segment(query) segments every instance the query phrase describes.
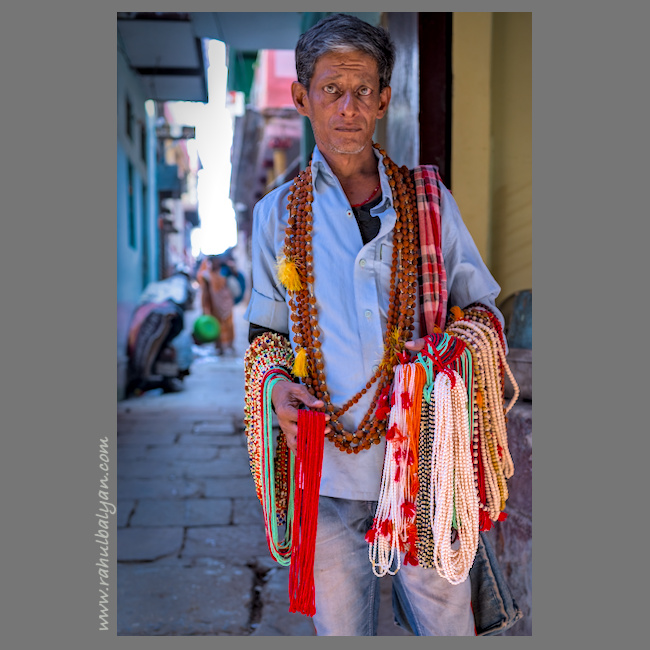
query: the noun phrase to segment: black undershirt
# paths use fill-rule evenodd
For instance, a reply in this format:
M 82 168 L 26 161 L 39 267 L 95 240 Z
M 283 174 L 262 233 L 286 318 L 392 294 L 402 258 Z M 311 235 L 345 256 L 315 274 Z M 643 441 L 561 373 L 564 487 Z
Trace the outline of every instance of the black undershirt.
M 382 199 L 381 193 L 377 198 L 359 207 L 352 207 L 360 232 L 363 244 L 364 245 L 376 237 L 380 229 L 381 223 L 379 217 L 370 214 L 370 210 L 378 205 Z M 274 330 L 251 323 L 249 324 L 249 344 L 258 336 L 266 332 L 278 333 Z
M 381 193 L 377 198 L 359 207 L 352 207 L 360 232 L 362 239 L 364 245 L 376 237 L 380 229 L 381 223 L 379 217 L 370 215 L 370 210 L 378 205 L 382 198 Z

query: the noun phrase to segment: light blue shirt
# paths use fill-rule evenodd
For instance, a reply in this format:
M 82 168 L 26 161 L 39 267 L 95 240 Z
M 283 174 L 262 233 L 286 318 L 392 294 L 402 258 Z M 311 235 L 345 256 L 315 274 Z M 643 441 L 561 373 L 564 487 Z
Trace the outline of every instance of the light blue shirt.
M 353 211 L 339 181 L 316 146 L 312 157 L 313 217 L 312 239 L 315 295 L 328 390 L 333 404 L 339 408 L 365 386 L 383 357 L 383 339 L 386 327 L 392 258 L 392 233 L 396 218 L 390 187 L 380 155 L 373 149 L 378 160 L 382 199 L 370 212 L 382 221 L 379 234 L 364 246 Z M 245 316 L 249 322 L 288 334 L 293 345 L 286 291 L 276 278 L 276 261 L 283 248 L 288 216 L 287 207 L 290 181 L 264 196 L 254 208 L 252 238 L 252 294 Z M 443 186 L 441 200 L 441 234 L 443 257 L 447 274 L 448 306 L 464 307 L 474 302 L 480 302 L 494 309 L 496 314 L 503 320 L 494 303 L 501 289 L 486 267 L 461 217 L 456 203 L 449 191 Z M 385 441 L 355 455 L 342 452 L 326 439 L 320 493 L 327 496 L 375 501 L 379 494 L 384 457 Z M 341 417 L 340 421 L 346 430 L 354 432 L 370 405 L 377 384 Z M 418 308 L 413 337 L 419 336 Z

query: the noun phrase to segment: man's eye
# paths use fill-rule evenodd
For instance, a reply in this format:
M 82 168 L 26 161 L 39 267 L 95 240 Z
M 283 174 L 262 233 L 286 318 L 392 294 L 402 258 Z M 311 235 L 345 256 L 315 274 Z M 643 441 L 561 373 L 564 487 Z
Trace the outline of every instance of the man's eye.
M 336 92 L 336 87 L 333 85 L 328 85 L 324 87 L 324 91 L 327 93 L 328 93 L 332 94 Z
M 363 87 L 358 90 L 360 95 L 364 95 L 365 96 L 371 94 L 371 89 L 367 87 Z

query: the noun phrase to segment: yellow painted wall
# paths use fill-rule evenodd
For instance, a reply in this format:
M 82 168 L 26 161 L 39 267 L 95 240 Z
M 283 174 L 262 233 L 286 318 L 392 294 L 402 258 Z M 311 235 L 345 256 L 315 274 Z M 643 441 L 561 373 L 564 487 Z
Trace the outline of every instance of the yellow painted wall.
M 491 255 L 495 276 L 501 280 L 503 298 L 518 290 L 532 288 L 532 14 L 528 12 L 494 13 L 493 30 L 492 121 L 493 152 L 492 159 L 492 222 Z
M 452 61 L 452 134 L 451 187 L 464 219 L 484 259 L 502 288 L 500 300 L 519 290 L 532 288 L 532 14 L 528 12 L 456 12 L 453 16 Z
M 490 122 L 492 14 L 488 12 L 454 12 L 452 22 L 452 87 L 451 190 L 460 208 L 462 216 L 474 239 L 485 262 L 490 265 L 489 231 L 490 227 L 490 161 L 491 157 Z

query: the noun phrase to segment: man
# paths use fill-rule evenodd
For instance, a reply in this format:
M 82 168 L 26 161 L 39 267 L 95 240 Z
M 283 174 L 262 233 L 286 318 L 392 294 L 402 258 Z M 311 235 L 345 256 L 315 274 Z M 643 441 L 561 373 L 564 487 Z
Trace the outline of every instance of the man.
M 309 362 L 318 367 L 311 393 L 302 382 L 278 381 L 272 389 L 272 402 L 289 448 L 295 452 L 298 408 L 325 409 L 328 420 L 321 478 L 314 569 L 316 615 L 313 620 L 318 635 L 351 636 L 376 635 L 379 589 L 369 563 L 366 534 L 372 525 L 381 482 L 385 442 L 374 417 L 373 391 L 385 375 L 384 352 L 390 329 L 412 330 L 413 339 L 405 345 L 410 350 L 422 349 L 417 289 L 407 281 L 418 262 L 409 246 L 404 201 L 397 198 L 409 182 L 371 142 L 377 120 L 385 115 L 391 99 L 390 81 L 395 49 L 386 32 L 349 15 L 331 15 L 303 34 L 296 48 L 297 81 L 291 87 L 296 110 L 310 119 L 316 143 L 310 167 L 298 184 L 287 183 L 265 196 L 255 207 L 253 233 L 253 290 L 246 316 L 250 323 L 250 341 L 267 330 L 287 335 L 298 358 L 303 348 L 310 347 Z M 404 564 L 394 578 L 395 614 L 400 624 L 417 635 L 472 636 L 474 631 L 469 580 L 454 586 L 437 575 L 435 570 Z M 499 288 L 482 261 L 449 191 L 441 188 L 441 231 L 449 304 L 464 307 L 478 301 L 502 317 L 494 306 Z M 278 278 L 277 260 L 285 257 L 303 259 L 301 270 L 312 291 L 307 311 L 295 303 Z M 409 289 L 397 291 L 391 277 L 403 256 L 412 263 L 400 267 L 398 281 Z M 294 206 L 291 216 L 286 206 L 290 200 Z

